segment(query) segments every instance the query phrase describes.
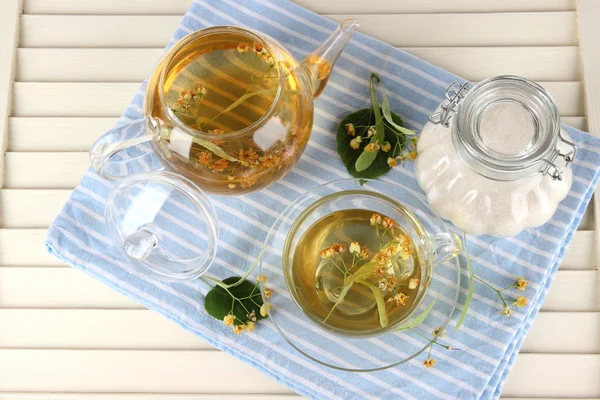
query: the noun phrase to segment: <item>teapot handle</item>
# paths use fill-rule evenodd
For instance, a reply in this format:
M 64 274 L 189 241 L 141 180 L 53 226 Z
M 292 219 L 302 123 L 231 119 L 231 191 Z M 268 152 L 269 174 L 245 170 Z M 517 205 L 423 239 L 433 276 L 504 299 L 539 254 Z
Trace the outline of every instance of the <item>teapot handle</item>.
M 440 233 L 431 237 L 433 245 L 433 266 L 436 266 L 445 262 L 457 256 L 462 250 L 463 245 L 462 241 L 458 235 L 449 233 Z
M 102 136 L 93 144 L 89 153 L 89 159 L 92 166 L 99 175 L 108 180 L 120 180 L 129 175 L 142 172 L 165 170 L 164 166 L 158 161 L 151 148 L 139 145 L 152 140 L 154 136 L 152 131 L 158 131 L 158 123 L 150 117 L 144 117 L 111 129 Z M 127 149 L 131 151 L 121 152 Z

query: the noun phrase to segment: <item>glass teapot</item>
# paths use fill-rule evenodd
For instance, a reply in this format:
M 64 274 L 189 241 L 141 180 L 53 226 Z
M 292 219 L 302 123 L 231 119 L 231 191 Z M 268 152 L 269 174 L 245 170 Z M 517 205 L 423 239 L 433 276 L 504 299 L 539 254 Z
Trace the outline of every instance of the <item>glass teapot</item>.
M 346 19 L 323 44 L 298 63 L 287 49 L 271 38 L 239 27 L 227 26 L 210 27 L 190 34 L 175 44 L 158 64 L 147 84 L 143 109 L 144 117 L 109 131 L 91 147 L 90 160 L 97 173 L 108 180 L 119 180 L 125 176 L 150 170 L 170 170 L 190 180 L 209 193 L 224 195 L 237 195 L 264 188 L 284 176 L 300 158 L 309 138 L 313 122 L 313 99 L 319 96 L 327 82 L 333 65 L 359 26 L 356 19 Z M 147 141 L 151 146 L 138 146 Z

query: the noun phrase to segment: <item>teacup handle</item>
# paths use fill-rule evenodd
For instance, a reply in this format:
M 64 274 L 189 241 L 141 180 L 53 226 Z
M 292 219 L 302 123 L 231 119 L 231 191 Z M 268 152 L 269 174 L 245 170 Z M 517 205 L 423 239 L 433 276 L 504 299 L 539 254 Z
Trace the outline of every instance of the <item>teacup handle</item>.
M 441 264 L 457 256 L 462 250 L 462 242 L 458 235 L 449 233 L 440 233 L 431 237 L 433 245 L 433 266 Z
M 114 156 L 126 149 L 148 142 L 153 139 L 153 134 L 152 130 L 158 131 L 158 123 L 152 117 L 144 117 L 112 129 L 99 138 L 92 146 L 88 156 L 91 164 L 97 173 L 102 177 L 108 180 L 119 180 L 133 173 L 142 172 L 138 169 L 143 168 L 146 173 L 149 165 L 151 170 L 156 171 L 164 170 L 163 165 L 155 165 L 156 161 L 152 162 L 151 158 L 155 157 L 152 150 L 141 146 L 136 149 L 138 154 L 128 158 L 123 157 L 119 160 L 115 159 Z

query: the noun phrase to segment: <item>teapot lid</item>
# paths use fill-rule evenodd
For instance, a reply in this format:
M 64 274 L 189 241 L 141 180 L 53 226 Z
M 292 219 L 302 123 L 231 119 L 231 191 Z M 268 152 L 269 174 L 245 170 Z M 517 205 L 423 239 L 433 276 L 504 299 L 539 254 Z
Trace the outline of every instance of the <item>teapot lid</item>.
M 125 259 L 153 277 L 171 281 L 181 281 L 195 279 L 205 272 L 215 258 L 217 246 L 218 226 L 215 210 L 202 190 L 188 180 L 171 172 L 156 172 L 134 175 L 125 179 L 114 188 L 107 199 L 105 209 L 105 221 L 115 246 Z

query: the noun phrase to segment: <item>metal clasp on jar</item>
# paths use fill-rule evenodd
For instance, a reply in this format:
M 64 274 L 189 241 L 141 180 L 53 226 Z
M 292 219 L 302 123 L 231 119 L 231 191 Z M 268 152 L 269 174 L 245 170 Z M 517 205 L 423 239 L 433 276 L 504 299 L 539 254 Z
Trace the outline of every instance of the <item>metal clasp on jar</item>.
M 556 159 L 560 157 L 564 160 L 566 168 L 575 160 L 578 148 L 575 144 L 567 140 L 563 137 L 561 132 L 559 132 L 559 140 L 571 148 L 571 152 L 563 153 L 557 148 L 549 159 L 543 159 L 544 165 L 540 171 L 544 175 L 550 176 L 554 180 L 562 180 L 563 176 L 563 172 L 556 164 Z
M 445 127 L 449 127 L 451 118 L 457 111 L 461 101 L 463 100 L 469 90 L 470 83 L 468 82 L 461 84 L 457 82 L 452 82 L 445 92 L 446 101 L 441 104 L 441 110 L 433 114 L 428 120 L 435 124 L 441 124 Z

